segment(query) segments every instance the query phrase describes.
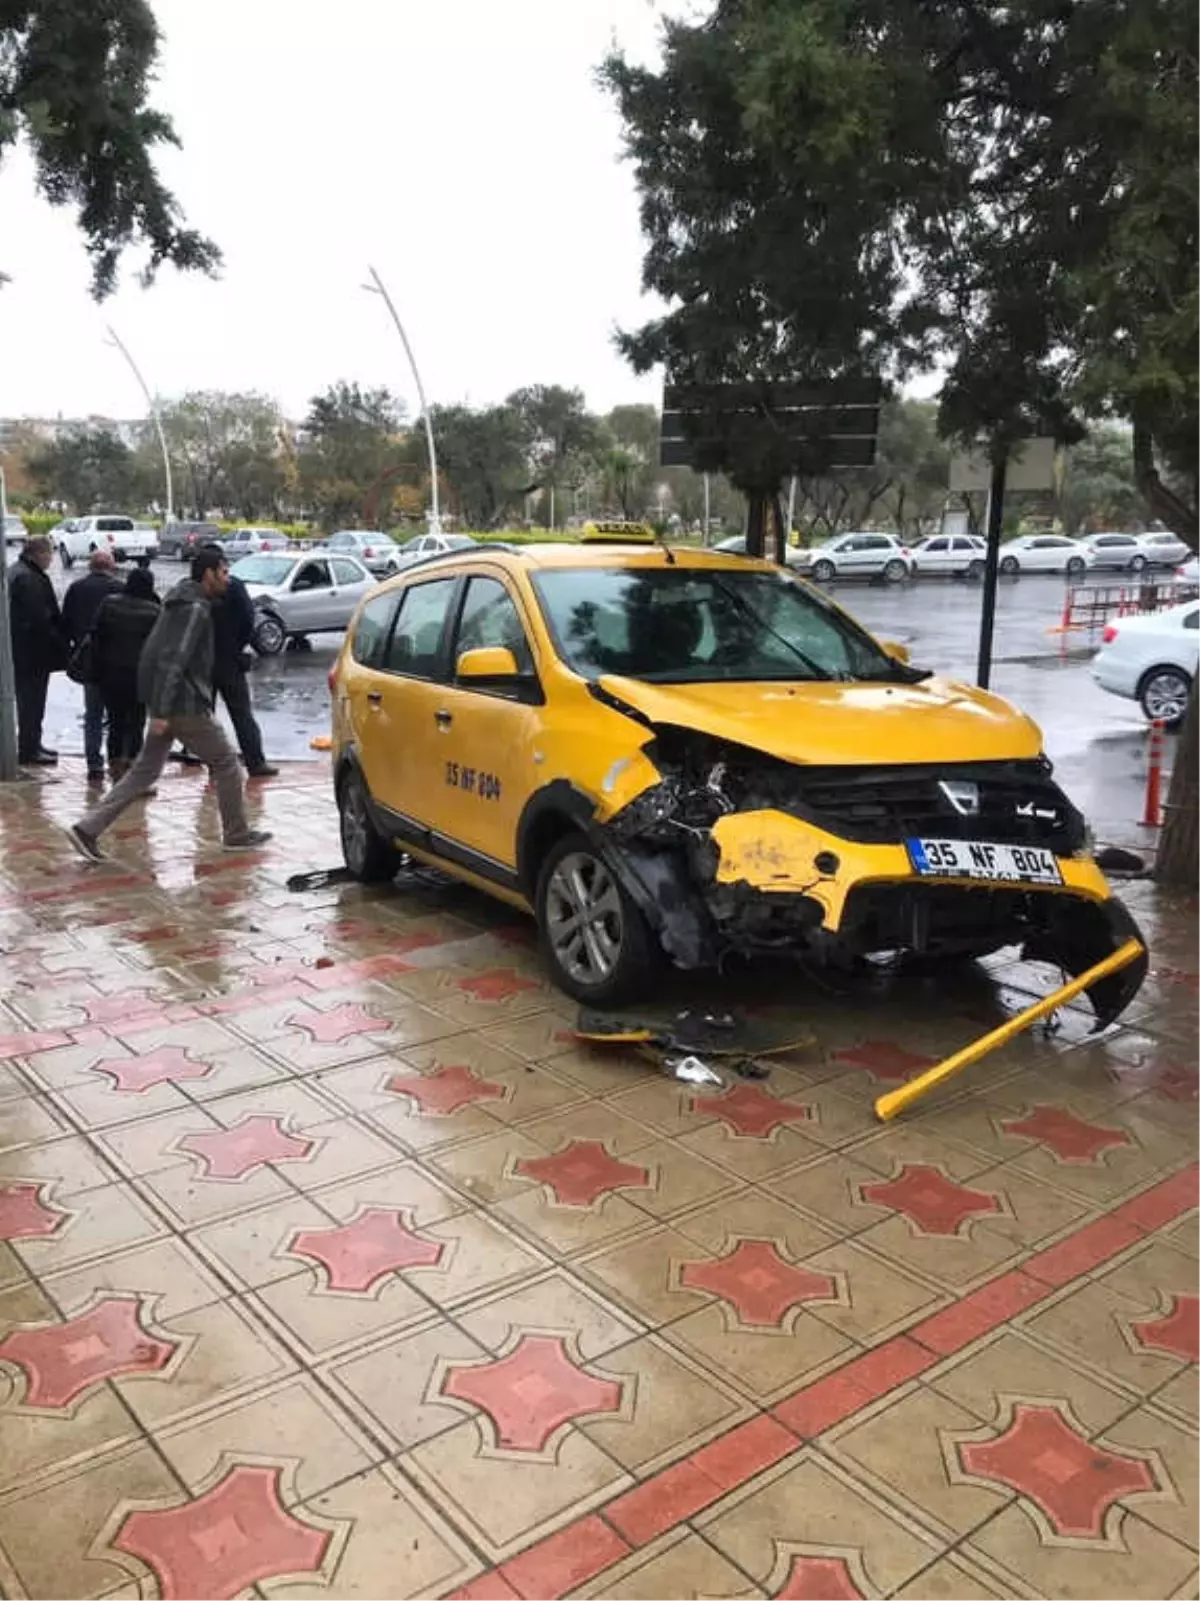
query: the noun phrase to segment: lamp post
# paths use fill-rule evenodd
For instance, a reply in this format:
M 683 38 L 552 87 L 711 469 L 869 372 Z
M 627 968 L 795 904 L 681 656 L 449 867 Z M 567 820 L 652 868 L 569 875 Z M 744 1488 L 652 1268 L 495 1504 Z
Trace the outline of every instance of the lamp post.
M 7 504 L 4 472 L 0 467 L 0 781 L 11 782 L 20 776 L 17 760 L 16 701 L 15 672 L 11 645 L 7 545 Z
M 369 265 L 368 270 L 373 283 L 362 285 L 367 291 L 381 296 L 402 342 L 415 384 L 425 428 L 431 477 L 431 507 L 429 515 L 429 532 L 436 534 L 441 532 L 438 474 L 435 443 L 429 411 L 424 389 L 411 345 L 393 302 L 376 269 Z
M 165 437 L 157 407 L 144 378 L 129 351 L 112 327 L 107 326 L 109 341 L 123 356 L 143 393 L 151 419 L 156 430 L 164 467 L 166 506 L 165 520 L 168 524 L 174 520 L 173 485 L 171 465 Z

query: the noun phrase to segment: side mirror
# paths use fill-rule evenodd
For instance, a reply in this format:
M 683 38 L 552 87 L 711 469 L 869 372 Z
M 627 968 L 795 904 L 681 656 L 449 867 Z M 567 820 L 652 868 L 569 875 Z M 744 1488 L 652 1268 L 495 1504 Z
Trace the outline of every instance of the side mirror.
M 883 648 L 887 654 L 900 663 L 907 666 L 910 662 L 911 654 L 908 646 L 896 641 L 882 641 Z
M 488 680 L 493 681 L 514 680 L 521 677 L 514 653 L 507 647 L 495 646 L 470 649 L 459 655 L 456 666 L 457 680 Z

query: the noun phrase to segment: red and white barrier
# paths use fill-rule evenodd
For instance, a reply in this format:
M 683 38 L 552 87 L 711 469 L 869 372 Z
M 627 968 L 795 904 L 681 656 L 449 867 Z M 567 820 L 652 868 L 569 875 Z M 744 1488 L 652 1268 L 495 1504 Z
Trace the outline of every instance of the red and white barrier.
M 1144 811 L 1142 822 L 1144 827 L 1161 827 L 1161 802 L 1162 772 L 1165 743 L 1165 726 L 1163 720 L 1154 720 L 1149 727 L 1148 759 Z

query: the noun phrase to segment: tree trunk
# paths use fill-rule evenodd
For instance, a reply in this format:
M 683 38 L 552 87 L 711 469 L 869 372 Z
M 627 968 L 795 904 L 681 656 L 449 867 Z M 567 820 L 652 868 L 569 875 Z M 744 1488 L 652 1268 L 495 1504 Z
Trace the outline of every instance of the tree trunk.
M 759 491 L 753 491 L 748 494 L 748 515 L 746 541 L 746 555 L 760 557 L 765 554 L 765 542 L 767 527 L 767 517 L 768 497 Z
M 1155 876 L 1158 882 L 1195 891 L 1200 867 L 1198 852 L 1198 794 L 1197 769 L 1200 756 L 1200 695 L 1193 693 L 1182 732 L 1179 738 L 1166 806 L 1166 814 L 1155 865 Z

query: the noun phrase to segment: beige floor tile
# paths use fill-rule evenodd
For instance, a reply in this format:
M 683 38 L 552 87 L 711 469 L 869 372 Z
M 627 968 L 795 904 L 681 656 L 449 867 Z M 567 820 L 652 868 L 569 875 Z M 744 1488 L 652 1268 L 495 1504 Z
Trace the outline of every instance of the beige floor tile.
M 813 1378 L 853 1349 L 849 1340 L 802 1309 L 789 1328 L 742 1330 L 734 1324 L 732 1310 L 718 1304 L 709 1306 L 663 1328 L 662 1337 L 682 1349 L 759 1403 L 770 1403 L 805 1381 Z
M 279 1174 L 268 1167 L 258 1167 L 236 1180 L 211 1179 L 199 1172 L 199 1162 L 192 1156 L 186 1166 L 173 1167 L 149 1176 L 141 1181 L 143 1187 L 168 1214 L 177 1228 L 190 1229 L 231 1217 L 261 1206 L 293 1196 L 296 1192 Z
M 210 1070 L 204 1077 L 186 1081 L 185 1092 L 191 1099 L 202 1103 L 258 1086 L 276 1083 L 286 1076 L 285 1069 L 262 1051 L 238 1042 L 233 1047 L 211 1055 Z
M 1154 1452 L 1157 1459 L 1152 1468 L 1160 1482 L 1161 1496 L 1130 1498 L 1129 1504 L 1138 1517 L 1196 1551 L 1200 1544 L 1200 1478 L 1195 1431 L 1170 1420 L 1151 1407 L 1141 1407 L 1104 1431 L 1101 1443 L 1112 1450 L 1134 1455 Z
M 174 1168 L 191 1168 L 196 1160 L 185 1150 L 179 1149 L 179 1142 L 191 1135 L 213 1133 L 222 1126 L 208 1112 L 188 1102 L 164 1113 L 120 1127 L 105 1129 L 97 1134 L 96 1141 L 103 1152 L 130 1178 L 142 1178 Z
M 997 1418 L 997 1397 L 1010 1396 L 1035 1402 L 1068 1401 L 1072 1414 L 1090 1434 L 1102 1430 L 1129 1409 L 1129 1398 L 1081 1372 L 1076 1365 L 1039 1348 L 1016 1333 L 1005 1330 L 958 1361 L 942 1365 L 924 1381 L 988 1423 Z
M 794 1260 L 801 1260 L 834 1243 L 838 1236 L 771 1194 L 755 1189 L 722 1198 L 713 1204 L 679 1217 L 673 1223 L 674 1228 L 716 1256 L 725 1255 L 741 1239 L 768 1239 L 774 1241 L 782 1254 Z
M 247 1118 L 255 1116 L 277 1118 L 288 1131 L 307 1131 L 334 1118 L 338 1109 L 315 1090 L 314 1086 L 286 1080 L 273 1084 L 260 1086 L 214 1101 L 207 1109 L 220 1125 L 230 1129 Z
M 112 1383 L 142 1425 L 152 1432 L 197 1411 L 213 1407 L 237 1395 L 247 1395 L 294 1369 L 295 1364 L 279 1343 L 236 1302 L 224 1300 L 175 1317 L 163 1327 L 164 1335 L 189 1342 L 180 1361 L 165 1375 L 139 1375 L 116 1378 Z
M 430 1168 L 478 1202 L 489 1204 L 531 1192 L 536 1181 L 515 1171 L 517 1164 L 524 1160 L 535 1159 L 545 1154 L 541 1146 L 519 1129 L 498 1129 L 496 1123 L 489 1119 L 481 1137 L 449 1149 L 427 1152 L 425 1160 Z M 422 1124 L 450 1122 L 457 1119 L 418 1119 Z
M 161 1457 L 148 1445 L 137 1441 L 48 1484 L 24 1485 L 0 1497 L 0 1585 L 7 1594 L 35 1597 L 79 1597 L 117 1594 L 130 1577 L 149 1573 L 140 1563 L 104 1548 L 100 1538 L 121 1506 L 154 1503 L 170 1504 L 179 1500 L 179 1486 Z
M 238 1289 L 258 1287 L 311 1270 L 309 1262 L 288 1253 L 288 1246 L 298 1231 L 327 1229 L 333 1226 L 325 1211 L 307 1198 L 287 1190 L 280 1199 L 258 1209 L 242 1211 L 228 1221 L 195 1229 L 187 1236 L 194 1248 L 218 1267 Z
M 636 1165 L 646 1168 L 652 1180 L 648 1188 L 631 1189 L 628 1193 L 631 1203 L 664 1220 L 742 1188 L 741 1182 L 736 1175 L 689 1151 L 682 1142 L 665 1140 L 637 1149 Z
M 838 1148 L 875 1131 L 878 1125 L 869 1104 L 841 1094 L 829 1080 L 806 1087 L 803 1096 L 804 1104 L 809 1108 L 810 1116 L 803 1126 L 805 1136 L 817 1145 L 828 1148 Z
M 314 1361 L 350 1349 L 394 1330 L 417 1324 L 435 1315 L 431 1306 L 414 1287 L 428 1269 L 411 1269 L 403 1278 L 394 1274 L 378 1281 L 367 1294 L 325 1289 L 314 1266 L 300 1274 L 262 1287 L 249 1301 L 284 1343 L 306 1361 Z
M 848 1154 L 837 1153 L 816 1162 L 808 1163 L 787 1174 L 772 1177 L 768 1186 L 771 1194 L 797 1207 L 839 1236 L 860 1232 L 890 1216 L 887 1207 L 860 1199 L 862 1185 L 878 1182 L 880 1175 Z
M 780 1125 L 766 1138 L 742 1137 L 721 1123 L 708 1123 L 693 1132 L 683 1134 L 678 1141 L 681 1147 L 724 1166 L 748 1182 L 769 1181 L 771 1175 L 793 1167 L 799 1162 L 820 1157 L 824 1147 L 803 1135 L 803 1124 Z
M 82 1137 L 73 1137 L 12 1151 L 0 1157 L 0 1186 L 24 1182 L 45 1183 L 52 1186 L 52 1193 L 59 1201 L 87 1190 L 110 1184 L 119 1176 Z
M 810 1271 L 840 1276 L 845 1286 L 846 1300 L 820 1301 L 810 1309 L 815 1317 L 864 1344 L 872 1344 L 910 1322 L 919 1311 L 932 1310 L 943 1297 L 931 1287 L 889 1263 L 853 1240 L 842 1241 L 809 1255 L 802 1264 Z
M 605 1301 L 565 1271 L 557 1269 L 526 1284 L 476 1303 L 458 1319 L 465 1331 L 487 1349 L 497 1352 L 505 1348 L 517 1332 L 534 1330 L 567 1334 L 583 1360 L 589 1362 L 644 1333 L 643 1326 Z
M 114 1184 L 72 1197 L 66 1206 L 69 1216 L 52 1236 L 18 1239 L 12 1242 L 14 1251 L 25 1265 L 40 1276 L 164 1235 L 167 1231 L 164 1223 L 128 1185 Z M 52 1193 L 51 1204 L 57 1204 Z
M 1132 1514 L 1125 1514 L 1119 1529 L 1124 1550 L 1096 1542 L 1090 1548 L 1049 1546 L 1041 1542 L 1036 1526 L 1022 1508 L 1013 1505 L 976 1532 L 964 1549 L 966 1555 L 977 1550 L 1001 1564 L 1036 1595 L 1060 1597 L 1065 1601 L 1122 1601 L 1126 1598 L 1155 1598 L 1170 1595 L 1195 1572 L 1195 1554 Z
M 562 1438 L 552 1460 L 535 1457 L 517 1458 L 515 1453 L 486 1454 L 481 1424 L 469 1420 L 415 1447 L 401 1458 L 401 1464 L 436 1505 L 450 1509 L 457 1522 L 494 1562 L 505 1558 L 627 1487 L 630 1480 L 615 1462 L 574 1429 Z
M 426 1238 L 446 1244 L 447 1249 L 438 1265 L 421 1274 L 421 1292 L 440 1307 L 454 1308 L 486 1290 L 496 1288 L 549 1266 L 546 1258 L 496 1223 L 476 1213 L 460 1213 L 423 1229 L 422 1234 Z
M 1187 1368 L 1156 1390 L 1152 1398 L 1154 1404 L 1187 1421 L 1194 1427 L 1200 1422 L 1200 1396 L 1196 1368 Z
M 676 1137 L 700 1130 L 712 1123 L 712 1112 L 704 1110 L 694 1088 L 661 1075 L 651 1074 L 610 1094 L 605 1102 L 626 1117 L 631 1117 L 665 1137 Z
M 1197 1271 L 1195 1261 L 1161 1236 L 1150 1241 L 1141 1249 L 1128 1255 L 1113 1267 L 1098 1271 L 1095 1278 L 1106 1290 L 1127 1298 L 1139 1315 L 1155 1316 L 1155 1310 L 1175 1295 L 1195 1294 L 1197 1289 Z
M 371 1420 L 374 1428 L 383 1430 L 397 1448 L 406 1448 L 462 1423 L 462 1409 L 437 1398 L 430 1386 L 441 1362 L 485 1361 L 488 1353 L 453 1324 L 443 1320 L 433 1325 L 405 1331 L 360 1354 L 340 1357 L 321 1368 L 321 1373 L 351 1408 Z
M 1004 1590 L 996 1587 L 980 1575 L 977 1567 L 952 1555 L 938 1560 L 912 1578 L 905 1586 L 894 1592 L 895 1601 L 992 1601 L 1005 1595 Z
M 1186 1366 L 1182 1359 L 1161 1349 L 1143 1347 L 1132 1337 L 1131 1324 L 1140 1320 L 1124 1297 L 1111 1292 L 1103 1281 L 1088 1281 L 1041 1312 L 1035 1308 L 1023 1321 L 1023 1328 L 1034 1337 L 1049 1344 L 1068 1360 L 1079 1360 L 1144 1395 L 1152 1394 L 1171 1374 Z M 1150 1312 L 1151 1320 L 1159 1314 L 1159 1307 Z
M 351 1113 L 370 1112 L 395 1105 L 398 1098 L 386 1089 L 387 1081 L 397 1074 L 404 1074 L 414 1070 L 408 1060 L 385 1054 L 323 1070 L 312 1076 L 311 1082 L 323 1096 L 331 1098 L 340 1107 Z
M 655 1336 L 647 1335 L 590 1364 L 596 1376 L 607 1375 L 623 1386 L 622 1416 L 581 1420 L 579 1430 L 625 1467 L 641 1476 L 700 1447 L 715 1435 L 728 1429 L 752 1413 L 752 1407 L 728 1385 L 720 1383 L 711 1371 L 689 1360 Z
M 969 1223 L 963 1235 L 938 1235 L 918 1233 L 908 1218 L 895 1215 L 865 1231 L 858 1239 L 874 1253 L 955 1292 L 964 1292 L 996 1275 L 1008 1265 L 1015 1265 L 1024 1254 L 1015 1241 L 985 1229 L 980 1221 Z
M 44 1286 L 66 1316 L 74 1315 L 100 1294 L 133 1295 L 150 1303 L 152 1317 L 159 1324 L 226 1296 L 229 1288 L 207 1269 L 202 1259 L 177 1238 L 167 1237 L 43 1279 Z
M 604 1144 L 613 1156 L 624 1159 L 652 1144 L 656 1139 L 656 1131 L 618 1109 L 615 1101 L 591 1101 L 555 1112 L 522 1124 L 522 1132 L 539 1145 L 543 1152 L 551 1153 L 561 1150 L 575 1141 L 598 1141 Z
M 708 1540 L 773 1595 L 785 1586 L 790 1568 L 789 1547 L 841 1553 L 858 1567 L 868 1585 L 866 1594 L 888 1594 L 938 1555 L 938 1543 L 836 1469 L 811 1457 L 751 1485 L 744 1491 L 694 1520 Z
M 407 1160 L 399 1159 L 383 1169 L 359 1175 L 347 1182 L 322 1188 L 317 1198 L 322 1208 L 340 1220 L 349 1221 L 363 1209 L 378 1207 L 401 1211 L 418 1228 L 466 1209 L 470 1204 L 465 1198 L 442 1186 Z
M 193 1492 L 207 1486 L 229 1459 L 285 1463 L 280 1497 L 290 1506 L 375 1465 L 380 1453 L 345 1411 L 308 1377 L 299 1376 L 249 1399 L 239 1399 L 199 1418 L 156 1431 L 155 1439 L 163 1454 Z
M 284 1164 L 281 1169 L 295 1188 L 308 1192 L 315 1191 L 326 1185 L 392 1166 L 400 1154 L 393 1143 L 355 1119 L 343 1118 L 334 1121 L 307 1126 L 303 1135 L 314 1142 L 314 1148 L 301 1160 Z
M 996 1236 L 1030 1248 L 1040 1245 L 1083 1221 L 1089 1209 L 1081 1199 L 1030 1178 L 1013 1164 L 1005 1164 L 978 1176 L 977 1188 L 999 1194 L 1005 1209 L 1000 1213 L 980 1215 L 973 1227 L 986 1236 Z
M 73 1132 L 61 1114 L 55 1111 L 47 1101 L 28 1098 L 0 1103 L 0 1153 L 61 1138 Z
M 659 1601 L 663 1598 L 704 1598 L 708 1601 L 752 1601 L 766 1593 L 749 1583 L 748 1577 L 694 1532 L 683 1532 L 644 1549 L 571 1594 L 589 1601 Z
M 653 1327 L 666 1323 L 708 1304 L 709 1296 L 684 1288 L 678 1282 L 679 1265 L 690 1260 L 702 1260 L 721 1252 L 706 1252 L 698 1242 L 677 1229 L 660 1227 L 579 1259 L 572 1268 L 578 1275 L 594 1283 Z
M 645 1227 L 649 1214 L 621 1195 L 611 1193 L 603 1196 L 589 1208 L 557 1205 L 539 1188 L 504 1201 L 496 1209 L 497 1214 L 519 1230 L 537 1246 L 552 1254 L 566 1257 L 637 1232 Z
M 917 1164 L 936 1166 L 955 1182 L 968 1183 L 992 1164 L 987 1155 L 969 1144 L 960 1144 L 943 1132 L 940 1125 L 936 1129 L 897 1124 L 856 1143 L 853 1149 L 854 1160 L 872 1169 L 877 1175 L 887 1178 L 899 1175 L 904 1166 Z

